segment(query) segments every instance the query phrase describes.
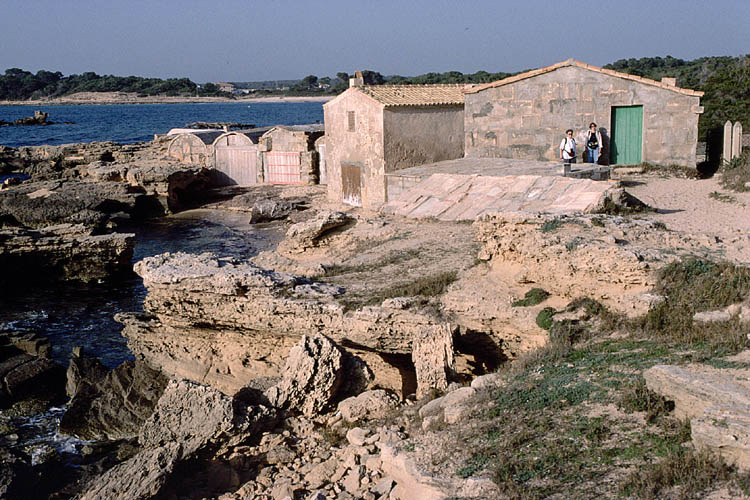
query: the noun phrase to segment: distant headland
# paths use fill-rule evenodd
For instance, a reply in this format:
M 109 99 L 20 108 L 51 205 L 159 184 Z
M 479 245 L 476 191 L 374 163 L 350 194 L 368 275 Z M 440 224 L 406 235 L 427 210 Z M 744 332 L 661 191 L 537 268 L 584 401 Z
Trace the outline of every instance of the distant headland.
M 0 105 L 48 106 L 53 105 L 101 105 L 124 104 L 167 104 L 190 103 L 243 102 L 325 102 L 335 97 L 334 95 L 312 96 L 285 96 L 281 95 L 257 97 L 253 96 L 232 97 L 214 96 L 168 96 L 164 95 L 144 96 L 134 92 L 80 92 L 73 94 L 52 98 L 46 97 L 28 100 L 0 100 Z

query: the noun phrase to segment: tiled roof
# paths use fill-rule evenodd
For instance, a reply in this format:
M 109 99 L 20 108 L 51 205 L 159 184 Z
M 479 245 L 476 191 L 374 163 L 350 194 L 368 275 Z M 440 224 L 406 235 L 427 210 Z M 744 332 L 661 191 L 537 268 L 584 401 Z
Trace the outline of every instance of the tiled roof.
M 639 76 L 619 72 L 594 66 L 572 59 L 571 59 L 549 66 L 519 74 L 497 81 L 471 87 L 464 90 L 464 93 L 475 93 L 490 88 L 502 86 L 551 72 L 560 68 L 569 66 L 573 66 L 590 70 L 611 76 L 635 81 L 673 91 L 686 95 L 699 97 L 703 96 L 703 92 L 678 87 Z
M 460 84 L 452 85 L 380 85 L 352 87 L 371 97 L 387 107 L 394 106 L 426 106 L 449 105 L 464 105 L 464 97 L 462 90 L 466 87 Z

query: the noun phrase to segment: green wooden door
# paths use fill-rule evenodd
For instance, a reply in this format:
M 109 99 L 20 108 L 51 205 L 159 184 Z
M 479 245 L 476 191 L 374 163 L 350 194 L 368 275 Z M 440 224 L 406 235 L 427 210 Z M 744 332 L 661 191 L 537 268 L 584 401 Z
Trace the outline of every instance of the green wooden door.
M 628 165 L 641 163 L 643 116 L 643 106 L 629 106 L 625 107 L 612 107 L 611 156 L 611 164 Z

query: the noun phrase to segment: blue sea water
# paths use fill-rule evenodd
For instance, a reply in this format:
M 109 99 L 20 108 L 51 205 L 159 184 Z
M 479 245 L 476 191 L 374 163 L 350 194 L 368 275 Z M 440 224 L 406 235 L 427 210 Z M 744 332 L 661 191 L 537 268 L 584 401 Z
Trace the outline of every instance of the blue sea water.
M 225 122 L 249 124 L 264 126 L 283 124 L 290 125 L 323 122 L 322 102 L 246 102 L 209 103 L 101 105 L 43 106 L 0 106 L 0 120 L 11 122 L 23 117 L 32 116 L 35 109 L 47 112 L 52 125 L 42 126 L 12 126 L 0 127 L 0 145 L 15 147 L 47 144 L 54 145 L 79 142 L 112 141 L 124 144 L 149 141 L 153 139 L 154 134 L 164 134 L 172 128 L 182 127 L 192 122 Z

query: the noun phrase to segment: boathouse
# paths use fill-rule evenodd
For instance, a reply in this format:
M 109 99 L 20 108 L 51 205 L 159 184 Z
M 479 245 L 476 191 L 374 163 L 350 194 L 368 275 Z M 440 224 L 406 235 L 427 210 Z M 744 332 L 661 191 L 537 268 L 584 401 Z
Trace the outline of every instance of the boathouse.
M 262 135 L 269 130 L 269 127 L 225 132 L 215 139 L 213 146 L 214 155 L 213 164 L 214 170 L 213 179 L 214 185 L 252 185 L 263 181 L 259 174 L 258 163 L 258 143 Z
M 583 135 L 591 122 L 596 123 L 603 135 L 604 149 L 599 163 L 632 164 L 647 162 L 695 167 L 699 115 L 703 110 L 699 102 L 703 92 L 677 87 L 675 78 L 663 78 L 661 82 L 597 67 L 571 59 L 554 65 L 515 75 L 505 79 L 465 89 L 465 121 L 464 125 L 466 157 L 492 157 L 537 160 L 558 160 L 559 145 L 566 129 L 573 129 L 578 137 L 580 157 L 585 147 Z
M 463 142 L 464 128 L 462 85 L 363 85 L 361 79 L 354 78 L 350 88 L 324 105 L 328 194 L 330 200 L 357 206 L 372 207 L 387 201 L 386 173 L 417 165 L 462 157 L 464 153 Z
M 213 167 L 213 144 L 216 138 L 224 133 L 220 130 L 201 130 L 174 134 L 170 133 L 169 135 L 175 135 L 169 144 L 167 150 L 167 156 L 176 159 L 182 163 L 201 165 L 205 167 Z
M 315 141 L 325 134 L 324 126 L 320 124 L 308 124 L 304 125 L 274 126 L 263 134 L 259 141 L 260 158 L 262 163 L 262 174 L 263 182 L 275 184 L 317 184 L 319 175 L 318 166 L 318 154 L 315 148 Z

